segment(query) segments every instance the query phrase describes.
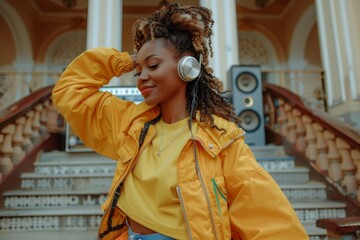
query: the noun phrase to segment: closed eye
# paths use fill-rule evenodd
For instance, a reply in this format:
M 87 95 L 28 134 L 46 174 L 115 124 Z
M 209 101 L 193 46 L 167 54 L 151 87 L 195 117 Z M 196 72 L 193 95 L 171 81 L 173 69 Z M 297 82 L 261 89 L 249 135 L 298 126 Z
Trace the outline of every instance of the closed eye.
M 155 70 L 158 66 L 160 64 L 153 64 L 155 65 L 151 65 L 147 67 L 147 68 L 151 70 Z M 140 71 L 136 73 L 135 72 L 134 77 L 139 77 L 141 73 L 141 71 Z
M 152 65 L 148 67 L 148 68 L 153 70 L 157 68 L 159 64 L 154 64 L 156 65 Z

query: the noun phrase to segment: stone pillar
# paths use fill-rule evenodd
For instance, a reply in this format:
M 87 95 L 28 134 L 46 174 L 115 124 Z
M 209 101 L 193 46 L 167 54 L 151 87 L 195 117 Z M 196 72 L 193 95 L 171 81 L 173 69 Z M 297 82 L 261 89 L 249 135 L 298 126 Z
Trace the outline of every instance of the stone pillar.
M 96 47 L 112 47 L 117 49 L 121 52 L 122 44 L 122 0 L 89 0 L 88 5 L 88 14 L 87 37 L 87 44 L 86 48 L 88 49 Z M 118 77 L 114 77 L 108 85 L 120 85 L 120 81 Z
M 214 71 L 214 75 L 224 82 L 224 89 L 226 90 L 231 87 L 230 80 L 228 72 L 229 72 L 231 66 L 239 64 L 238 34 L 237 24 L 236 1 L 234 0 L 199 0 L 200 5 L 209 8 L 212 12 L 214 21 L 212 42 L 214 55 L 212 59 L 210 59 L 210 65 Z
M 336 1 L 338 0 L 316 0 L 317 21 L 318 23 L 322 62 L 325 72 L 327 100 L 331 114 L 335 116 L 341 117 L 347 122 L 360 129 L 360 124 L 357 120 L 360 116 L 360 82 L 356 79 L 360 79 L 360 69 L 357 67 L 360 63 L 360 48 L 358 44 L 360 41 L 360 30 L 357 26 L 360 19 L 358 12 L 360 9 L 360 2 L 356 0 Z
M 87 37 L 87 49 L 102 46 L 113 47 L 121 51 L 122 21 L 122 0 L 89 0 L 88 5 L 88 14 Z

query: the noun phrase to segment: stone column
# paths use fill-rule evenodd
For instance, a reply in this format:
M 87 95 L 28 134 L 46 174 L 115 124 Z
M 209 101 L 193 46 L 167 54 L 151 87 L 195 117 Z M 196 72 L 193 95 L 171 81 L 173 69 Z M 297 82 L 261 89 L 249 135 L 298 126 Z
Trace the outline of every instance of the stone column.
M 87 37 L 87 49 L 101 46 L 112 47 L 121 50 L 122 22 L 122 0 L 89 0 L 88 5 L 88 14 Z
M 88 5 L 88 14 L 87 37 L 87 49 L 98 47 L 112 47 L 121 50 L 122 46 L 122 0 L 89 0 Z M 119 78 L 114 77 L 109 84 L 113 86 L 121 84 Z
M 356 0 L 336 1 L 338 0 L 316 0 L 317 21 L 319 30 L 319 35 L 323 67 L 325 71 L 327 98 L 329 109 L 332 115 L 341 117 L 346 121 L 353 124 L 356 127 L 360 128 L 360 124 L 357 120 L 360 116 L 360 82 L 356 79 L 360 79 L 360 69 L 357 67 L 360 63 L 360 48 L 358 44 L 360 41 L 360 30 L 357 26 L 360 19 L 358 12 L 360 9 L 360 2 Z
M 209 8 L 212 12 L 214 21 L 212 42 L 214 55 L 212 59 L 210 59 L 210 65 L 214 71 L 214 75 L 224 82 L 224 89 L 226 90 L 231 87 L 230 80 L 228 72 L 229 72 L 231 66 L 239 64 L 238 34 L 237 25 L 236 0 L 199 0 L 200 5 Z

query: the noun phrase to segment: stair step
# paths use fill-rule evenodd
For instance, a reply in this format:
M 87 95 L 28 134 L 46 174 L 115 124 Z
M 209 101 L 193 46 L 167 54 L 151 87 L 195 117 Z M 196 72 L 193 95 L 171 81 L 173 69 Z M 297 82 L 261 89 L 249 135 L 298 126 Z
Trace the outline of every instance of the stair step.
M 295 167 L 295 162 L 293 158 L 293 157 L 288 156 L 274 157 L 268 156 L 270 157 L 260 157 L 262 158 L 257 157 L 256 159 L 259 164 L 265 169 L 268 171 L 274 170 L 285 169 L 290 169 Z
M 316 227 L 316 223 L 314 222 L 306 222 L 308 223 L 303 223 L 303 227 L 304 227 L 309 236 L 310 240 L 323 240 L 327 239 L 327 231 L 324 229 Z
M 295 168 L 285 169 L 273 169 L 268 171 L 270 174 L 278 184 L 285 183 L 291 183 L 289 184 L 296 183 L 303 183 L 309 181 L 309 171 L 307 168 L 303 167 L 293 167 Z
M 323 218 L 341 218 L 346 217 L 346 213 L 345 209 L 346 205 L 345 203 L 333 201 L 325 200 L 320 200 L 316 201 L 312 200 L 300 200 L 302 201 L 294 200 L 290 200 L 291 204 L 300 220 L 304 223 L 309 222 L 314 222 L 318 219 Z
M 52 175 L 75 174 L 85 174 L 106 173 L 114 173 L 117 164 L 113 161 L 109 162 L 110 161 L 83 162 L 79 161 L 69 162 L 61 162 L 55 161 L 57 162 L 45 163 L 36 163 L 34 173 L 45 175 Z
M 27 230 L 12 232 L 7 231 L 5 232 L 0 232 L 0 240 L 17 240 L 21 239 L 32 240 L 46 239 L 57 240 L 97 240 L 97 227 L 89 230 L 82 230 L 84 229 L 76 230 L 72 229 L 59 231 L 60 230 L 45 230 L 41 229 L 40 231 L 36 229 L 32 231 Z
M 107 196 L 108 189 L 100 189 L 78 190 L 63 190 L 34 190 L 30 191 L 18 190 L 13 191 L 4 193 L 4 207 L 9 208 L 15 209 L 36 208 L 46 207 L 61 206 L 65 207 L 68 206 L 86 206 L 95 205 L 100 206 L 105 200 Z
M 34 173 L 22 173 L 21 176 L 21 188 L 26 190 L 31 189 L 73 189 L 75 190 L 97 188 L 109 188 L 111 184 L 113 177 L 113 173 L 91 173 L 73 174 L 51 175 L 46 175 Z
M 309 181 L 299 184 L 290 184 L 292 183 L 284 184 L 279 184 L 280 187 L 289 200 L 324 200 L 327 198 L 326 191 L 326 185 L 320 182 L 317 182 Z
M 98 227 L 103 213 L 99 206 L 70 206 L 66 207 L 60 207 L 42 208 L 28 209 L 6 210 L 0 211 L 0 232 L 9 231 L 45 230 L 86 230 L 94 229 Z
M 101 209 L 98 205 L 93 205 L 95 206 L 70 206 L 66 207 L 36 208 L 34 209 L 30 208 L 25 210 L 23 209 L 4 209 L 0 211 L 0 218 L 9 217 L 15 217 L 48 216 L 65 216 L 88 215 L 96 215 L 100 214 L 102 215 L 103 213 Z
M 75 160 L 84 161 L 82 162 L 97 161 L 104 161 L 108 160 L 112 161 L 112 160 L 106 157 L 94 152 L 74 152 L 68 153 L 70 152 L 56 151 L 51 151 L 49 152 L 43 152 L 40 157 L 39 162 L 46 162 L 63 161 L 72 162 Z
M 285 152 L 284 147 L 280 145 L 273 145 L 269 144 L 271 145 L 259 146 L 251 146 L 251 149 L 254 154 L 256 157 L 257 158 L 270 157 L 268 156 L 275 157 L 281 157 L 286 155 Z

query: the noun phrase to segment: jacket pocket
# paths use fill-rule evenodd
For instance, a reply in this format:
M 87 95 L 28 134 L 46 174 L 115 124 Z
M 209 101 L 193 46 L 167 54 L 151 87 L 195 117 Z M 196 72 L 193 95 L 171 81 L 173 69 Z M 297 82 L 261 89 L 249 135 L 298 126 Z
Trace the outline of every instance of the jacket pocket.
M 212 190 L 210 194 L 209 194 L 211 199 L 212 205 L 216 207 L 213 210 L 216 227 L 216 228 L 220 230 L 220 235 L 223 237 L 220 239 L 230 239 L 231 232 L 230 227 L 229 211 L 228 208 L 227 195 L 225 181 L 223 176 L 219 177 L 213 178 L 211 180 L 211 185 L 210 185 Z
M 121 146 L 120 147 L 117 152 L 118 155 L 120 160 L 124 163 L 128 162 L 134 158 L 137 153 L 138 148 L 138 144 L 135 139 L 128 135 L 124 141 L 124 144 Z
M 199 179 L 194 181 L 188 182 L 180 184 L 177 191 L 180 191 L 179 198 L 181 197 L 180 202 L 183 208 L 185 221 L 187 222 L 188 230 L 190 234 L 192 239 L 203 239 L 205 235 L 207 239 L 215 239 L 212 230 L 211 217 L 208 210 L 207 206 L 207 202 L 202 188 Z

